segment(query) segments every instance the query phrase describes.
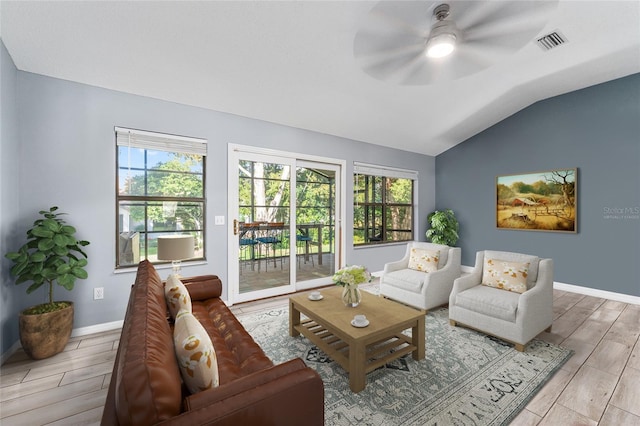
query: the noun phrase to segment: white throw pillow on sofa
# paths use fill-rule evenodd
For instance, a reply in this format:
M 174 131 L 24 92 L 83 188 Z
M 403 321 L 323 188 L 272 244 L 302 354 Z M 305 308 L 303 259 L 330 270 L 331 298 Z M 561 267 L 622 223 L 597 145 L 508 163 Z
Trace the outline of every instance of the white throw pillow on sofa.
M 189 391 L 193 394 L 219 385 L 217 358 L 211 339 L 205 329 L 190 311 L 182 310 L 177 314 L 174 329 L 174 345 L 179 367 L 183 380 Z
M 190 296 L 186 286 L 181 282 L 177 276 L 171 274 L 167 279 L 165 285 L 165 299 L 172 318 L 176 319 L 177 313 L 181 310 L 185 310 L 192 313 L 192 306 Z

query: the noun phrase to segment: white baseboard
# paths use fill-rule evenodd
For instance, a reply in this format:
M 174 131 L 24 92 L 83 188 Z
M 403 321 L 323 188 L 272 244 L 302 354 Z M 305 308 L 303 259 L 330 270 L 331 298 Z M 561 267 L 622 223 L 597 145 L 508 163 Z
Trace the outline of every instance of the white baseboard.
M 98 324 L 90 326 L 78 328 L 72 330 L 71 337 L 77 337 L 97 333 L 103 332 L 110 331 L 122 328 L 124 320 L 120 320 L 111 322 Z
M 557 282 L 554 282 L 554 289 L 564 291 L 581 294 L 589 296 L 602 298 L 615 301 L 631 304 L 640 305 L 640 297 L 618 293 L 603 290 L 595 289 L 579 286 Z

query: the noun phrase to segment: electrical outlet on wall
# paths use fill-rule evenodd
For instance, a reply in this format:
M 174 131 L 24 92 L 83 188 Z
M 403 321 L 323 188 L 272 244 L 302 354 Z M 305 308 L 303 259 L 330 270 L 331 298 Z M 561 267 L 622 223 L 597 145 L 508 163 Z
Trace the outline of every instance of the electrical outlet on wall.
M 102 287 L 97 287 L 99 288 L 94 288 L 94 300 L 100 300 L 104 298 L 104 288 Z

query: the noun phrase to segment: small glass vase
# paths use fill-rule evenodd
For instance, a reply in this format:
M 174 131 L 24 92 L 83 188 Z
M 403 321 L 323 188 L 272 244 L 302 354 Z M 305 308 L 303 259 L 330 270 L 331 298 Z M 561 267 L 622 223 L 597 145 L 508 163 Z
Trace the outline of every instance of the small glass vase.
M 361 293 L 357 285 L 353 285 L 345 284 L 343 288 L 342 296 L 342 300 L 346 307 L 357 307 L 360 303 L 362 299 Z

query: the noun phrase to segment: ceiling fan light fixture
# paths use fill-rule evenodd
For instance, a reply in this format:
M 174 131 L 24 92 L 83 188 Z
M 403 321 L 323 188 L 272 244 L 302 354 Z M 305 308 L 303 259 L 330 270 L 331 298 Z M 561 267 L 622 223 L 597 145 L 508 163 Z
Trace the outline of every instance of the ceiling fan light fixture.
M 445 19 L 449 16 L 449 4 L 441 4 L 434 9 L 433 15 L 436 21 L 432 27 L 426 43 L 426 48 L 425 52 L 427 57 L 432 58 L 442 58 L 448 56 L 455 50 L 457 37 L 456 36 L 456 27 L 454 22 Z
M 455 34 L 451 33 L 442 33 L 429 38 L 426 48 L 426 53 L 427 57 L 434 58 L 440 58 L 445 57 L 449 55 L 455 50 L 456 44 L 456 38 Z

